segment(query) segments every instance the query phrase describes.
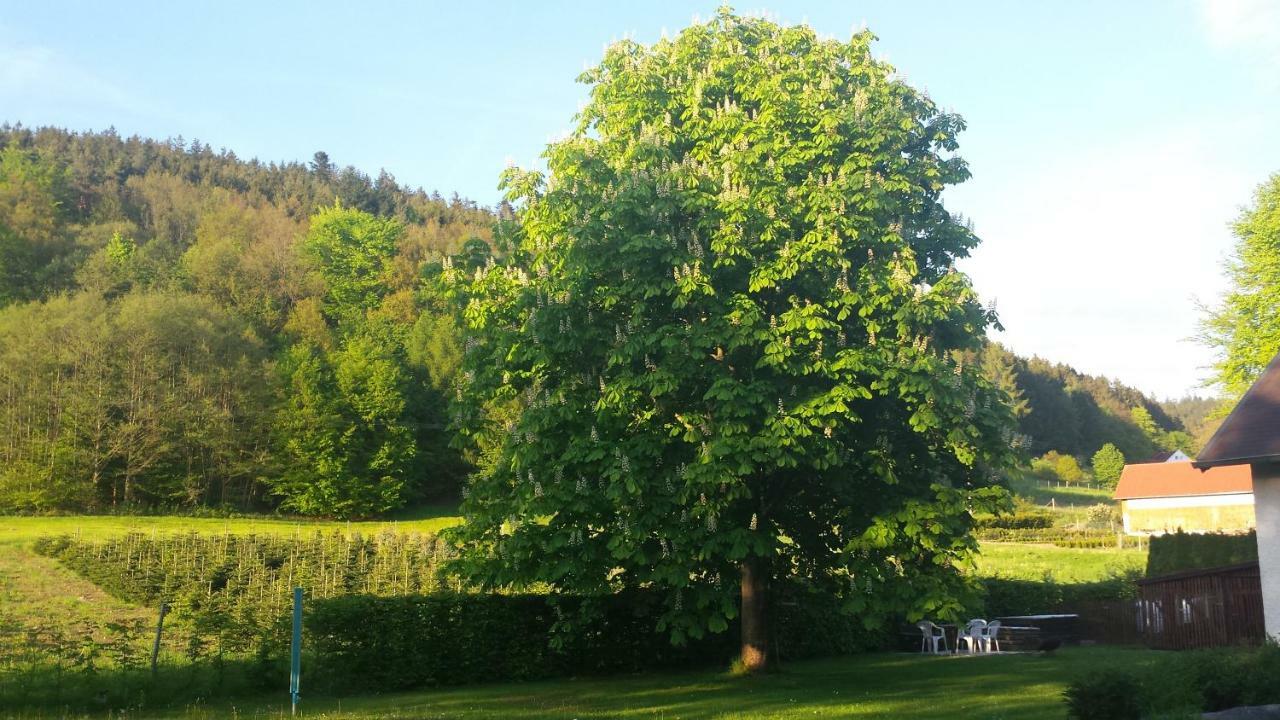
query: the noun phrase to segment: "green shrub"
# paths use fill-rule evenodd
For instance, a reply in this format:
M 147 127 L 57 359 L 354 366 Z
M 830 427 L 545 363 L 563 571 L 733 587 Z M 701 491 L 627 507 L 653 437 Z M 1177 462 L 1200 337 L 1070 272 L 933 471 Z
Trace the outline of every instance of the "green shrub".
M 1040 480 L 1070 483 L 1079 483 L 1087 481 L 1088 477 L 1074 456 L 1062 454 L 1055 450 L 1050 450 L 1042 456 L 1033 460 L 1031 474 Z
M 1206 711 L 1215 711 L 1242 706 L 1275 704 L 1280 702 L 1280 648 L 1270 645 L 1256 650 L 1243 652 L 1236 649 L 1220 649 L 1195 653 L 1199 661 L 1188 664 L 1193 683 L 1201 696 L 1201 708 Z
M 1096 720 L 1176 715 L 1182 716 L 1243 706 L 1280 703 L 1280 685 L 1275 679 L 1280 676 L 1280 647 L 1269 645 L 1259 648 L 1227 648 L 1169 653 L 1146 665 L 1093 672 L 1072 681 L 1065 695 L 1071 717 L 1081 720 Z
M 1122 523 L 1122 515 L 1116 503 L 1099 503 L 1089 507 L 1086 512 L 1086 523 L 1091 528 L 1097 528 L 1112 531 Z
M 1050 528 L 1054 525 L 1054 516 L 1052 512 L 1031 503 L 1020 501 L 1015 506 L 1014 512 L 1000 515 L 983 515 L 976 518 L 975 526 L 979 529 L 994 528 L 1013 529 Z
M 1064 693 L 1070 717 L 1080 720 L 1138 720 L 1142 717 L 1143 705 L 1141 701 L 1142 689 L 1133 673 L 1117 669 L 1095 671 L 1070 685 Z
M 1147 571 L 1147 576 L 1157 576 L 1187 570 L 1232 565 L 1258 560 L 1256 532 L 1238 534 L 1186 533 L 1180 532 L 1151 537 Z

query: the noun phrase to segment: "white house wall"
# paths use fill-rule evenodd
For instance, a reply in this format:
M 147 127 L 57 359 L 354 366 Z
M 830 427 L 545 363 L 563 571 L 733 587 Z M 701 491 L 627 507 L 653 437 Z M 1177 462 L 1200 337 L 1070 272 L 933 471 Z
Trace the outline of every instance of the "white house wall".
M 1226 494 L 1129 499 L 1121 502 L 1124 531 L 1128 534 L 1141 535 L 1176 531 L 1180 529 L 1189 532 L 1233 532 L 1251 529 L 1255 523 L 1254 493 L 1230 493 Z
M 1257 538 L 1266 632 L 1273 638 L 1280 642 L 1280 470 L 1273 466 L 1269 470 L 1255 465 L 1253 471 L 1254 492 L 1256 497 Z

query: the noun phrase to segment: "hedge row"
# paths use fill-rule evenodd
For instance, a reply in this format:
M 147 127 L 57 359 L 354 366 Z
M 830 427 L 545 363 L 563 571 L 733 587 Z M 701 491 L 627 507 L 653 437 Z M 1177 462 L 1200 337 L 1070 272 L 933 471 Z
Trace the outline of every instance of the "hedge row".
M 1117 578 L 1085 583 L 1065 583 L 1002 578 L 988 578 L 983 580 L 985 592 L 985 603 L 982 610 L 987 617 L 998 617 L 1037 614 L 1055 611 L 1078 611 L 1081 605 L 1095 602 L 1136 598 L 1138 593 L 1136 583 L 1130 578 Z
M 666 634 L 655 631 L 658 604 L 656 596 L 641 591 L 591 599 L 526 595 L 437 594 L 395 597 L 349 596 L 311 602 L 305 620 L 308 686 L 332 693 L 383 691 L 487 681 L 518 680 L 725 664 L 738 652 L 738 629 L 734 623 L 727 630 L 674 647 Z M 866 632 L 856 620 L 840 612 L 833 601 L 802 591 L 790 593 L 772 606 L 779 656 L 786 659 L 852 652 L 883 646 L 890 637 Z M 577 616 L 584 603 L 593 603 L 595 620 L 571 633 L 556 634 L 557 619 Z
M 1191 534 L 1180 532 L 1151 537 L 1147 571 L 1147 576 L 1155 576 L 1194 569 L 1232 565 L 1258 560 L 1256 532 L 1240 534 Z
M 978 530 L 976 534 L 979 540 L 997 542 L 1034 543 L 1052 544 L 1059 547 L 1093 549 L 1125 547 L 1142 547 L 1146 540 L 1127 536 L 1106 529 L 1090 529 L 1078 530 L 1051 527 L 1049 528 L 991 528 Z
M 1187 717 L 1237 707 L 1280 703 L 1280 647 L 1269 645 L 1260 648 L 1246 649 L 1235 648 L 1170 653 L 1145 666 L 1097 670 L 1073 681 L 1065 694 L 1071 717 L 1081 720 L 1135 720 L 1146 717 Z
M 1051 528 L 1054 524 L 1054 516 L 1050 511 L 1033 507 L 1019 507 L 1014 513 L 995 515 L 980 515 L 975 520 L 975 527 L 980 530 L 996 528 L 1003 529 Z

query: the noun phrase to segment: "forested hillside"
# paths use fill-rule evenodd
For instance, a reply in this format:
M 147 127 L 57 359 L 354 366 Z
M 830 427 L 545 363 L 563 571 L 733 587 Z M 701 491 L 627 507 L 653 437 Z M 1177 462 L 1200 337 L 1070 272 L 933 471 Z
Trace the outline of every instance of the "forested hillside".
M 432 288 L 443 258 L 477 268 L 491 255 L 498 213 L 466 201 L 402 187 L 386 172 L 373 179 L 318 152 L 311 163 L 265 164 L 202 144 L 0 126 L 0 511 L 26 511 L 217 507 L 284 510 L 341 517 L 372 515 L 455 490 L 468 465 L 448 443 L 446 413 L 461 355 L 453 321 Z M 1020 428 L 1032 457 L 1053 450 L 1086 460 L 1108 442 L 1133 461 L 1164 447 L 1195 449 L 1181 421 L 1133 388 L 1037 358 L 1024 359 L 992 343 L 979 359 L 988 375 L 1015 398 Z
M 1194 444 L 1197 449 L 1204 446 L 1220 425 L 1226 414 L 1234 404 L 1220 398 L 1191 396 L 1175 399 L 1169 399 L 1161 402 L 1162 406 L 1169 415 L 1179 422 L 1194 439 Z
M 0 126 L 0 511 L 91 510 L 192 506 L 275 507 L 326 515 L 360 517 L 453 489 L 465 467 L 443 434 L 445 401 L 459 354 L 449 314 L 439 308 L 427 282 L 445 255 L 480 264 L 488 257 L 495 213 L 466 201 L 402 187 L 386 172 L 373 179 L 350 167 L 338 168 L 321 152 L 309 164 L 248 162 L 200 143 Z
M 1016 356 L 997 343 L 989 343 L 981 359 L 987 373 L 1015 399 L 1020 432 L 1027 436 L 1029 452 L 1036 457 L 1052 450 L 1087 460 L 1106 443 L 1114 444 L 1129 461 L 1144 460 L 1160 450 L 1182 449 L 1190 454 L 1198 449 L 1180 420 L 1172 415 L 1159 403 L 1133 388 L 1107 378 L 1083 374 L 1069 366 L 1034 357 L 1030 359 Z

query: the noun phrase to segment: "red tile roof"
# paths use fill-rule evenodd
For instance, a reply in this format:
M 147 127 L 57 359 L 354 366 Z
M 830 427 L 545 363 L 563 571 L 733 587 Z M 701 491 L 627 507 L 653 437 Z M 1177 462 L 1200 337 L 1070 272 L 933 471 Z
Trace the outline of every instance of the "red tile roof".
M 1168 462 L 1148 464 L 1130 464 L 1125 466 L 1115 492 L 1117 500 L 1142 498 L 1194 496 L 1253 492 L 1252 475 L 1249 465 L 1239 465 L 1215 468 L 1204 471 L 1196 469 L 1191 462 Z
M 1195 463 L 1199 468 L 1280 460 L 1280 355 L 1277 355 L 1241 399 L 1201 452 Z

